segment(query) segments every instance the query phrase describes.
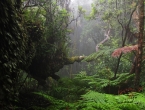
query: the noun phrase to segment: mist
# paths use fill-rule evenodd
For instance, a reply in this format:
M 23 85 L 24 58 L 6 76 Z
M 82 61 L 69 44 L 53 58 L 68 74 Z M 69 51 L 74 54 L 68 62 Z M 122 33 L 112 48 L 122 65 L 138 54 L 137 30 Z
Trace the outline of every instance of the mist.
M 94 39 L 97 35 L 98 37 L 98 31 L 100 31 L 101 30 L 96 30 L 97 25 L 96 20 L 87 20 L 84 16 L 83 14 L 79 14 L 79 12 L 78 7 L 82 7 L 85 11 L 85 15 L 89 15 L 91 11 L 91 6 L 93 2 L 92 0 L 72 0 L 69 8 L 70 8 L 72 16 L 71 15 L 70 20 L 74 18 L 78 18 L 72 22 L 69 26 L 69 27 L 72 31 L 69 36 L 71 41 L 70 43 L 71 43 L 70 47 L 70 51 L 69 55 L 72 56 L 86 56 L 96 51 L 96 42 L 94 42 L 93 37 Z M 77 74 L 79 71 L 87 69 L 86 68 L 87 63 L 83 62 L 80 63 L 76 63 L 69 65 L 64 66 L 64 68 L 59 71 L 59 74 L 63 76 L 72 76 L 73 74 Z M 105 36 L 101 36 L 102 38 L 98 38 L 101 40 L 97 42 L 99 43 L 103 38 Z M 85 32 L 89 31 L 88 32 L 88 33 Z M 98 23 L 99 25 L 99 20 Z M 90 29 L 88 29 L 89 27 Z M 81 17 L 78 17 L 79 16 Z M 91 28 L 90 27 L 91 25 Z M 100 32 L 99 33 L 100 35 Z

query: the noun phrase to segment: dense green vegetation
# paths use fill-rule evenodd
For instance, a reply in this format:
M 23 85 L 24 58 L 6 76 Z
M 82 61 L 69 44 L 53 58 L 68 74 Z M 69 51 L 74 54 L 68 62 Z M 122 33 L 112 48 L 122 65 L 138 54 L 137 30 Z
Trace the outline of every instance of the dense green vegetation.
M 114 0 L 99 0 L 93 2 L 91 12 L 86 13 L 82 6 L 78 7 L 79 14 L 76 18 L 71 16 L 73 16 L 69 7 L 71 0 L 39 0 L 33 4 L 29 4 L 30 0 L 26 1 L 16 0 L 9 1 L 9 0 L 0 2 L 0 24 L 2 25 L 0 28 L 0 86 L 0 109 L 3 110 L 144 110 L 145 106 L 145 93 L 144 89 L 145 85 L 145 81 L 144 68 L 145 64 L 143 40 L 144 40 L 144 22 L 143 18 L 144 8 L 144 0 L 128 0 L 127 2 Z M 96 52 L 93 53 L 87 56 L 70 56 L 71 51 L 71 40 L 69 35 L 72 31 L 70 27 L 71 23 L 79 20 L 79 28 L 83 28 L 80 34 L 81 42 L 86 41 L 90 43 L 94 42 L 96 46 Z M 73 64 L 75 62 L 83 62 L 87 63 L 84 69 L 76 74 L 72 74 L 73 77 L 61 77 L 56 73 L 65 65 Z M 81 19 L 84 23 L 82 27 L 81 23 Z M 97 18 L 99 22 L 97 25 Z M 140 14 L 138 15 L 138 10 Z

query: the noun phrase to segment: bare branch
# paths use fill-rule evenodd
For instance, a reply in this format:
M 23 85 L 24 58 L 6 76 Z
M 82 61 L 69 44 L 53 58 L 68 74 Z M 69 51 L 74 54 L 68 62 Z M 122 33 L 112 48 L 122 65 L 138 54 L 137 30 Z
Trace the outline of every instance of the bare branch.
M 100 45 L 104 43 L 110 38 L 109 33 L 110 35 L 110 29 L 108 29 L 107 32 L 103 33 L 105 34 L 103 35 L 107 37 L 101 41 L 96 47 L 96 53 L 98 50 Z

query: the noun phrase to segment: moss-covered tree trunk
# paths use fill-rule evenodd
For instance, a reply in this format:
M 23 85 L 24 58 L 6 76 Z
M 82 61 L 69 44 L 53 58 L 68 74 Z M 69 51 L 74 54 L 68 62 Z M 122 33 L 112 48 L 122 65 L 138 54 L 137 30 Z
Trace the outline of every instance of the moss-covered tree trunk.
M 10 104 L 12 107 L 12 102 L 16 101 L 17 93 L 17 83 L 18 75 L 23 64 L 25 64 L 25 46 L 27 42 L 27 37 L 25 36 L 23 27 L 21 23 L 22 19 L 21 18 L 20 10 L 21 2 L 20 0 L 4 0 L 0 2 L 0 25 L 1 23 L 0 30 L 0 109 L 7 110 Z

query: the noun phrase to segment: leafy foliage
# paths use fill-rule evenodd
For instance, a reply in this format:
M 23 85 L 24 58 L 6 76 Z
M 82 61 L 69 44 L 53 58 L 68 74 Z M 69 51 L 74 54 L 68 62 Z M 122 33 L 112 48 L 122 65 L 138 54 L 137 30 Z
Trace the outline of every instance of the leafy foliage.
M 90 62 L 93 61 L 92 63 L 89 63 L 87 67 L 88 67 L 87 72 L 89 75 L 100 74 L 100 76 L 103 74 L 107 74 L 108 72 L 108 70 L 112 72 L 114 72 L 115 68 L 114 65 L 118 64 L 117 63 L 117 58 L 113 58 L 111 55 L 117 45 L 118 41 L 115 39 L 111 39 L 110 41 L 100 47 L 99 51 L 96 52 L 89 55 L 90 56 L 85 57 L 84 61 Z M 131 68 L 132 62 L 128 59 L 133 56 L 133 53 L 131 53 L 123 55 L 121 59 L 119 68 L 118 72 L 119 74 L 124 73 L 126 73 L 130 71 L 130 66 Z M 110 44 L 108 47 L 108 43 Z
M 68 33 L 71 32 L 67 29 L 69 22 L 69 17 L 70 15 L 67 4 L 61 4 L 62 6 L 58 5 L 54 0 L 45 2 L 42 7 L 40 6 L 31 8 L 27 8 L 24 12 L 24 20 L 23 22 L 22 15 L 20 10 L 21 2 L 16 0 L 10 1 L 6 0 L 0 3 L 0 10 L 1 14 L 0 23 L 4 26 L 0 28 L 0 36 L 1 34 L 0 43 L 0 85 L 0 109 L 2 105 L 4 107 L 1 109 L 18 109 L 15 105 L 24 104 L 24 105 L 30 102 L 29 109 L 40 110 L 62 110 L 66 109 L 77 110 L 136 110 L 143 110 L 145 107 L 145 99 L 144 94 L 131 92 L 125 95 L 113 95 L 105 94 L 107 89 L 108 90 L 112 89 L 113 93 L 118 91 L 118 88 L 125 87 L 127 84 L 130 88 L 134 74 L 128 74 L 129 67 L 131 63 L 128 59 L 133 55 L 131 54 L 124 55 L 121 59 L 119 73 L 116 78 L 113 77 L 114 71 L 114 66 L 116 63 L 116 59 L 111 57 L 111 54 L 115 48 L 119 46 L 119 42 L 111 37 L 109 41 L 104 44 L 106 45 L 100 45 L 99 51 L 90 55 L 83 60 L 88 62 L 93 61 L 95 62 L 87 64 L 88 70 L 82 71 L 78 74 L 72 79 L 67 78 L 63 78 L 57 83 L 52 82 L 48 82 L 48 86 L 46 85 L 44 86 L 45 82 L 44 80 L 49 76 L 53 78 L 58 80 L 60 78 L 53 73 L 57 72 L 68 61 L 72 64 L 76 58 L 78 62 L 82 60 L 83 56 L 77 57 L 67 58 L 68 54 Z M 122 10 L 122 4 L 118 7 L 109 8 L 114 5 L 115 0 L 108 0 L 106 7 L 102 6 L 102 9 L 99 5 L 96 9 L 96 5 L 92 4 L 92 10 L 90 14 L 87 18 L 90 20 L 92 19 L 96 19 L 96 14 L 101 13 L 105 9 L 109 9 L 106 11 L 104 11 L 100 18 L 103 19 L 103 23 L 110 24 L 101 29 L 97 26 L 93 25 L 94 27 L 93 29 L 89 29 L 92 25 L 86 28 L 83 36 L 88 36 L 95 30 L 99 29 L 103 32 L 103 29 L 110 28 L 114 31 L 113 36 L 120 36 L 120 27 L 114 19 L 117 15 L 118 20 L 121 20 L 125 25 L 128 21 L 128 16 L 124 19 L 120 18 L 134 8 L 134 4 L 132 7 L 128 7 L 126 11 Z M 21 99 L 19 103 L 17 98 L 22 84 L 22 91 L 26 95 L 25 91 L 31 92 L 27 90 L 36 90 L 37 86 L 37 80 L 38 80 L 39 84 L 43 85 L 45 89 L 45 91 L 37 92 L 33 92 L 33 95 L 30 93 L 28 99 L 32 99 L 32 102 L 31 101 L 23 102 Z M 122 50 L 116 50 L 119 54 L 122 52 L 126 53 L 137 49 L 137 47 L 133 47 L 128 47 L 119 48 Z M 28 79 L 25 71 L 29 72 L 36 80 L 32 79 Z M 88 40 L 88 42 L 92 42 L 98 35 L 92 34 L 93 37 Z M 136 31 L 134 29 L 126 31 L 131 32 L 127 34 L 132 36 L 131 31 Z M 99 3 L 105 4 L 106 0 L 100 0 Z M 83 13 L 84 11 L 80 6 L 79 10 Z M 142 85 L 144 85 L 144 77 L 142 77 Z M 99 33 L 99 36 L 102 36 L 102 33 Z M 37 96 L 33 97 L 34 93 Z M 41 101 L 42 100 L 41 104 L 37 104 Z M 98 41 L 94 42 L 97 44 L 99 40 Z M 128 4 L 131 1 L 127 1 Z M 37 102 L 36 105 L 33 102 Z M 66 9 L 63 8 L 66 6 Z M 98 93 L 103 92 L 105 93 Z
M 120 95 L 116 96 L 112 95 L 99 93 L 94 91 L 90 91 L 85 94 L 81 96 L 81 100 L 78 100 L 80 101 L 74 103 L 70 103 L 60 100 L 58 100 L 48 95 L 36 92 L 33 94 L 36 94 L 50 101 L 48 102 L 51 102 L 51 106 L 48 108 L 46 108 L 46 110 L 51 108 L 51 109 L 55 110 L 62 109 L 72 109 L 91 110 L 113 110 L 111 109 L 118 110 L 143 110 L 145 106 L 145 101 L 144 103 L 145 98 L 143 94 L 133 92 L 125 95 Z
M 145 105 L 144 101 L 145 99 L 144 95 L 137 93 L 133 93 L 135 92 L 125 95 L 120 95 L 116 96 L 105 94 L 100 93 L 92 91 L 90 91 L 84 95 L 81 96 L 82 100 L 79 101 L 79 105 L 76 107 L 83 110 L 89 109 L 92 110 L 96 109 L 94 110 L 113 110 L 111 109 L 116 110 L 143 110 L 143 108 Z
M 42 93 L 34 92 L 34 94 L 36 94 L 48 100 L 51 104 L 52 105 L 47 108 L 44 109 L 46 110 L 50 110 L 51 109 L 55 110 L 66 109 L 75 109 L 75 105 L 74 107 L 73 103 L 68 103 L 62 100 L 59 100 L 52 97 L 46 94 Z
M 69 33 L 67 29 L 68 23 L 69 12 L 65 9 L 60 6 L 56 1 L 49 1 L 45 2 L 41 1 L 43 2 L 43 6 L 32 8 L 32 10 L 31 12 L 31 8 L 28 8 L 26 12 L 29 15 L 32 13 L 32 16 L 27 17 L 26 15 L 26 19 L 28 19 L 29 23 L 28 21 L 27 26 L 30 33 L 31 30 L 31 38 L 34 44 L 36 52 L 31 64 L 29 67 L 30 74 L 38 81 L 40 85 L 45 85 L 45 81 L 48 76 L 50 76 L 55 79 L 58 80 L 59 78 L 60 77 L 54 74 L 54 73 L 58 71 L 59 69 L 63 67 L 65 61 L 68 54 L 68 45 L 67 41 L 69 40 L 67 34 Z M 35 29 L 39 30 L 34 35 L 32 31 L 37 30 Z M 34 18 L 35 22 L 32 20 L 32 17 L 36 17 Z M 41 37 L 41 33 L 43 33 L 43 37 Z M 35 42 L 36 40 L 40 41 L 36 43 Z M 34 24 L 32 25 L 30 27 L 30 24 Z
M 105 45 L 102 49 L 95 53 L 93 53 L 88 56 L 83 60 L 88 62 L 93 61 L 94 61 L 98 59 L 99 59 L 99 57 L 107 56 L 111 54 L 109 53 L 113 51 L 113 48 L 111 48 L 106 46 Z
M 113 53 L 112 54 L 113 57 L 119 57 L 123 52 L 125 54 L 130 52 L 133 51 L 138 51 L 138 45 L 133 45 L 135 46 L 126 46 L 121 48 L 115 49 Z
M 79 80 L 80 79 L 73 79 L 65 78 L 61 78 L 57 84 L 51 87 L 52 88 L 48 91 L 50 92 L 47 92 L 49 95 L 54 97 L 58 99 L 63 99 L 65 101 L 70 102 L 74 102 L 79 99 L 80 95 L 81 95 L 87 92 L 89 90 L 87 89 L 89 86 L 87 83 L 87 82 Z
M 132 81 L 132 79 L 134 76 L 134 74 L 123 73 L 118 75 L 116 79 L 113 79 L 113 74 L 111 73 L 109 74 L 108 70 L 107 73 L 108 71 L 108 76 L 105 76 L 104 74 L 104 78 L 102 73 L 101 78 L 99 75 L 95 74 L 96 75 L 87 76 L 86 74 L 82 74 L 82 71 L 80 74 L 76 75 L 76 77 L 74 78 L 87 82 L 88 85 L 90 85 L 90 89 L 92 90 L 96 90 L 102 92 L 103 92 L 104 88 L 108 87 L 112 88 L 110 87 L 116 87 L 116 88 L 118 92 L 119 86 L 125 86 L 123 85 L 127 82 L 126 81 L 130 82 L 128 81 Z M 114 92 L 116 95 L 115 91 L 116 91 L 115 88 L 113 88 L 114 90 L 110 90 L 110 91 L 114 91 Z
M 65 109 L 70 109 L 74 110 L 78 109 L 85 110 L 113 110 L 111 109 L 118 110 L 143 110 L 145 106 L 145 101 L 144 103 L 145 98 L 143 94 L 139 93 L 131 92 L 129 94 L 121 95 L 111 95 L 94 91 L 96 89 L 90 88 L 89 87 L 93 85 L 91 84 L 87 84 L 91 81 L 87 80 L 83 80 L 84 77 L 87 78 L 87 76 L 85 76 L 85 72 L 81 72 L 83 73 L 77 75 L 82 78 L 78 78 L 78 77 L 72 80 L 65 78 L 67 79 L 61 79 L 57 86 L 53 86 L 49 92 L 48 91 L 44 92 L 44 91 L 39 92 L 35 92 L 33 93 L 39 96 L 40 96 L 46 100 L 48 100 L 49 104 L 47 107 L 45 107 L 45 110 L 50 109 L 56 110 Z M 39 109 L 42 110 L 44 109 L 44 107 L 40 107 L 36 105 L 37 106 L 32 106 L 29 108 L 35 108 L 35 110 Z M 122 74 L 119 79 L 125 79 L 122 77 L 126 77 L 127 75 L 124 75 Z M 74 97 L 76 94 L 77 98 L 74 98 L 70 97 L 71 94 Z M 112 81 L 112 83 L 113 85 L 115 81 Z M 44 102 L 44 106 L 46 104 L 46 102 Z M 131 77 L 131 76 L 127 76 L 129 77 Z

